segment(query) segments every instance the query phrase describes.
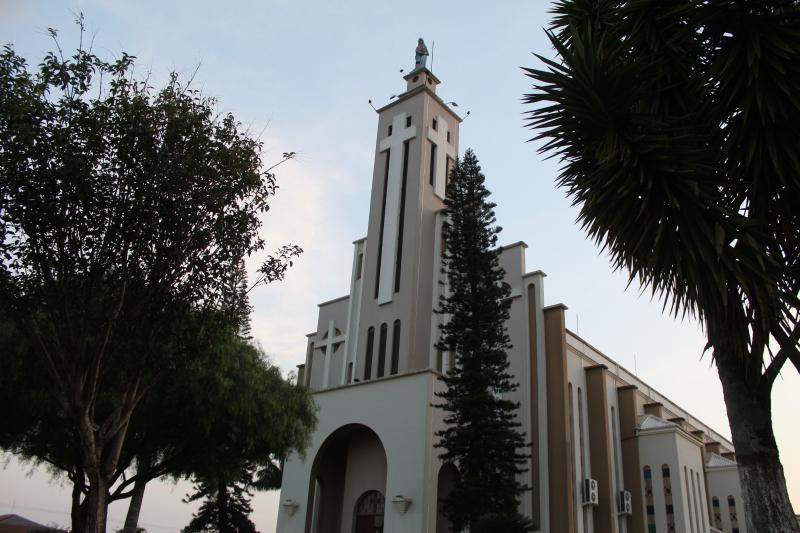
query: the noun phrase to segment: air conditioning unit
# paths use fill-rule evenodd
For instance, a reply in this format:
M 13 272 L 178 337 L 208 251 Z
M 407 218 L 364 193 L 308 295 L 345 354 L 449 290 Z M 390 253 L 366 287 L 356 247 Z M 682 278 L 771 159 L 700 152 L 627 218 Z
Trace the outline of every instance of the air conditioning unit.
M 618 510 L 619 514 L 632 515 L 632 495 L 630 491 L 626 490 L 623 490 L 619 492 Z
M 583 504 L 595 506 L 599 505 L 599 486 L 597 481 L 590 478 L 588 478 L 583 480 Z

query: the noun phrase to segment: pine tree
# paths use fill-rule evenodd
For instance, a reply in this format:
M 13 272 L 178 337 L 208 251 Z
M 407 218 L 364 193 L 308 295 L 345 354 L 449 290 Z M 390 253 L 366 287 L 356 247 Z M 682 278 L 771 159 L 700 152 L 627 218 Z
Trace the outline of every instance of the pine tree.
M 190 502 L 203 498 L 204 502 L 187 527 L 183 528 L 182 533 L 258 533 L 255 526 L 249 517 L 252 510 L 249 500 L 252 494 L 249 490 L 247 481 L 241 481 L 231 482 L 220 475 L 216 481 L 202 480 L 196 486 L 196 492 L 185 501 Z
M 520 404 L 506 398 L 518 387 L 508 372 L 509 364 L 506 351 L 512 347 L 504 325 L 509 318 L 510 288 L 503 281 L 504 271 L 499 265 L 500 250 L 496 247 L 497 235 L 501 229 L 495 225 L 494 204 L 488 201 L 489 192 L 484 185 L 484 177 L 474 153 L 469 149 L 450 173 L 445 202 L 446 222 L 444 226 L 446 241 L 443 262 L 447 277 L 448 295 L 442 298 L 437 313 L 447 316 L 437 348 L 442 351 L 455 353 L 455 367 L 442 379 L 447 388 L 436 396 L 443 402 L 434 406 L 444 409 L 447 428 L 435 434 L 441 439 L 435 446 L 444 450 L 440 458 L 457 466 L 458 472 L 453 490 L 444 500 L 444 512 L 457 532 L 472 525 L 482 516 L 490 512 L 517 513 L 518 496 L 528 488 L 518 482 L 516 476 L 524 471 L 526 443 L 514 414 Z

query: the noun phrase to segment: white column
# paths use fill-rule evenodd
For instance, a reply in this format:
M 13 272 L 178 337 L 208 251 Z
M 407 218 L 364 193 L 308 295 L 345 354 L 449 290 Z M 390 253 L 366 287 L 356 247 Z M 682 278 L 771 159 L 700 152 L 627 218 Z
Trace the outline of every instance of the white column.
M 405 141 L 412 139 L 416 136 L 416 125 L 406 127 L 406 112 L 393 116 L 392 125 L 392 135 L 388 136 L 380 141 L 379 148 L 380 153 L 390 149 L 390 159 L 385 193 L 386 201 L 384 216 L 384 225 L 382 239 L 381 262 L 378 298 L 378 304 L 389 303 L 392 299 L 394 288 L 395 264 L 398 242 L 403 164 L 403 148 Z

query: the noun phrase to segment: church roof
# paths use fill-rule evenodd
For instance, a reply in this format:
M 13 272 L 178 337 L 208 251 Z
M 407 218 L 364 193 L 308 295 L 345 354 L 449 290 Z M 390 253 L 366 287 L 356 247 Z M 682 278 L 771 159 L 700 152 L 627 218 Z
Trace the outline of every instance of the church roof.
M 733 467 L 737 467 L 737 463 L 718 454 L 712 452 L 708 454 L 706 464 L 706 468 L 716 468 Z
M 639 430 L 642 431 L 662 429 L 677 428 L 676 424 L 665 420 L 654 415 L 647 414 L 639 417 Z

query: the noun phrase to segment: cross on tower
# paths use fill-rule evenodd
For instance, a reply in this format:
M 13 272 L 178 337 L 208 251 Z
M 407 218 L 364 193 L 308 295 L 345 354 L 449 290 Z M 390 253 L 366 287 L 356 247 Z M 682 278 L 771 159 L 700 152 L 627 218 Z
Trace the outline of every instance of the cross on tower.
M 389 150 L 388 173 L 386 183 L 384 220 L 380 261 L 378 300 L 379 304 L 390 302 L 392 298 L 394 286 L 395 262 L 398 241 L 403 167 L 403 153 L 404 143 L 416 136 L 416 125 L 407 126 L 407 113 L 401 113 L 393 117 L 390 135 L 380 141 L 379 146 L 380 153 Z
M 436 129 L 429 125 L 427 129 L 427 138 L 436 145 L 436 158 L 434 162 L 434 192 L 440 198 L 444 200 L 447 180 L 447 158 L 455 160 L 456 154 L 455 147 L 448 139 L 448 127 L 447 123 L 441 116 L 437 116 L 435 120 L 438 128 Z
M 329 320 L 328 329 L 323 337 L 321 346 L 319 346 L 324 358 L 323 387 L 326 388 L 330 386 L 329 382 L 330 372 L 330 366 L 333 355 L 340 346 L 345 342 L 346 338 L 339 329 L 335 327 L 334 320 Z

